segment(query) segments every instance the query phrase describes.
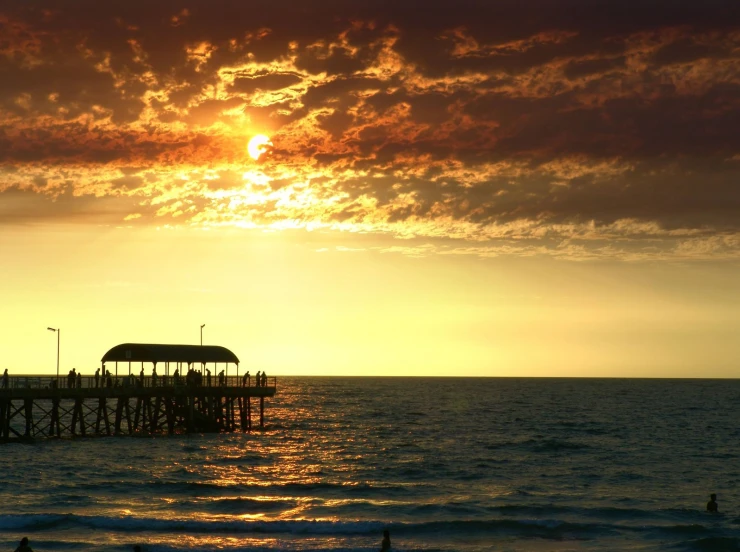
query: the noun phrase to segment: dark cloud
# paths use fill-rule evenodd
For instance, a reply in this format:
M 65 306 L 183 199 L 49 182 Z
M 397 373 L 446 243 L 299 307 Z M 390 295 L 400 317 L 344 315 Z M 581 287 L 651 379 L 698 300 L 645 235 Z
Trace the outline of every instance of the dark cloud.
M 235 79 L 231 89 L 235 91 L 250 94 L 258 90 L 280 90 L 302 82 L 302 78 L 298 75 L 287 73 L 277 73 L 273 74 L 268 74 L 251 77 L 238 77 Z
M 603 73 L 614 69 L 623 68 L 625 63 L 625 56 L 620 56 L 615 58 L 590 59 L 570 62 L 564 69 L 564 73 L 567 78 L 572 79 L 595 74 Z
M 698 43 L 690 37 L 684 37 L 674 42 L 667 44 L 656 51 L 650 60 L 657 65 L 666 65 L 682 63 L 689 63 L 704 58 L 708 58 L 712 59 L 716 58 L 725 57 L 730 53 L 726 48 L 716 44 Z
M 652 99 L 632 97 L 610 99 L 597 107 L 579 105 L 576 94 L 568 93 L 544 99 L 516 98 L 493 95 L 479 98 L 466 106 L 466 113 L 479 120 L 490 120 L 498 125 L 495 131 L 496 147 L 492 154 L 497 157 L 526 155 L 546 160 L 561 156 L 580 154 L 601 157 L 626 156 L 640 158 L 667 155 L 703 155 L 716 154 L 733 155 L 740 146 L 740 139 L 734 129 L 740 122 L 737 106 L 740 101 L 740 83 L 714 86 L 700 95 L 678 95 L 671 86 L 662 90 L 663 96 Z
M 332 113 L 327 115 L 319 116 L 319 127 L 328 132 L 335 138 L 342 136 L 351 126 L 354 121 L 354 117 L 339 108 Z

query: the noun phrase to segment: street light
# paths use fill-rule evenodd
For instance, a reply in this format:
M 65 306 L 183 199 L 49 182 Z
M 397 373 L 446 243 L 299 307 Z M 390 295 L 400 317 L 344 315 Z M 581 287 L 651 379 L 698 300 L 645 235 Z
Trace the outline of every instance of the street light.
M 202 324 L 200 327 L 200 344 L 202 347 L 203 343 L 203 328 L 204 328 L 206 324 Z
M 61 329 L 59 328 L 55 329 L 55 328 L 48 327 L 47 329 L 50 331 L 55 332 L 57 335 L 57 381 L 58 383 L 59 373 L 59 367 L 60 345 L 60 339 Z

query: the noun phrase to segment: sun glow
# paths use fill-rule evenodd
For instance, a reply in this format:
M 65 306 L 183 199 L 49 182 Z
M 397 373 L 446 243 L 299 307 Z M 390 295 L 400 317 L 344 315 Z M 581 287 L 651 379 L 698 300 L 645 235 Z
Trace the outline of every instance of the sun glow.
M 250 140 L 247 146 L 248 153 L 253 159 L 258 160 L 262 154 L 268 151 L 268 147 L 272 146 L 272 143 L 269 137 L 263 134 L 257 134 Z

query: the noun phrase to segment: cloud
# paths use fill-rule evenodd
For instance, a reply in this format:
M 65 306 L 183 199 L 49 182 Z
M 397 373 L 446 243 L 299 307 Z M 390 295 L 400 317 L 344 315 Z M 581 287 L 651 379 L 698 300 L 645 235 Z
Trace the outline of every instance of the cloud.
M 302 82 L 303 79 L 298 75 L 287 73 L 279 73 L 269 74 L 246 77 L 237 77 L 231 86 L 231 90 L 238 92 L 249 94 L 253 93 L 258 90 L 280 90 Z
M 2 225 L 64 218 L 108 223 L 226 225 L 275 229 L 320 227 L 335 232 L 370 232 L 393 239 L 448 240 L 447 248 L 427 248 L 435 253 L 547 254 L 565 258 L 733 257 L 740 205 L 735 189 L 740 169 L 740 13 L 735 2 L 712 0 L 703 3 L 657 1 L 638 10 L 623 2 L 463 1 L 453 10 L 443 3 L 326 2 L 317 7 L 299 3 L 255 6 L 233 1 L 100 3 L 88 0 L 60 9 L 51 0 L 1 7 L 0 82 L 0 194 Z M 245 153 L 246 141 L 257 132 L 270 135 L 275 148 L 255 164 Z

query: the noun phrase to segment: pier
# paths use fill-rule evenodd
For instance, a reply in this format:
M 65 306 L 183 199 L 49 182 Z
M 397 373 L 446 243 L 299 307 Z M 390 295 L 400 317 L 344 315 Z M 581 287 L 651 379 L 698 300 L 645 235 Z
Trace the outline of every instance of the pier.
M 237 357 L 226 348 L 209 346 L 124 344 L 113 348 L 104 356 L 98 374 L 81 376 L 13 375 L 3 379 L 0 388 L 0 440 L 82 436 L 141 435 L 187 433 L 249 431 L 253 430 L 253 409 L 260 429 L 264 428 L 265 399 L 275 396 L 277 384 L 275 376 L 258 383 L 252 374 L 247 381 L 239 372 Z M 157 365 L 163 373 L 156 374 Z M 233 374 L 227 375 L 231 364 Z

